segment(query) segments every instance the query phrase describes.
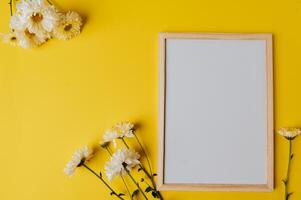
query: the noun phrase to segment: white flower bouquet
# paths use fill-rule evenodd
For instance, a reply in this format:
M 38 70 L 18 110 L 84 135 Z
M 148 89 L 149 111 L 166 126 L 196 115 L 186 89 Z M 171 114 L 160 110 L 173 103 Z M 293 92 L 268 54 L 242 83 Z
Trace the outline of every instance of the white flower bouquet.
M 140 196 L 147 200 L 150 198 L 154 198 L 163 200 L 163 198 L 159 191 L 157 191 L 154 179 L 156 175 L 152 170 L 151 164 L 146 152 L 135 132 L 134 125 L 128 122 L 123 122 L 115 125 L 111 128 L 105 131 L 103 137 L 103 141 L 100 142 L 99 147 L 107 152 L 110 159 L 106 162 L 104 170 L 108 181 L 106 181 L 101 172 L 97 173 L 88 166 L 87 163 L 91 158 L 94 153 L 86 146 L 76 151 L 69 162 L 67 164 L 64 171 L 68 176 L 72 176 L 78 167 L 83 167 L 96 176 L 108 189 L 111 195 L 121 200 L 128 199 L 136 199 Z M 116 191 L 109 183 L 115 178 L 120 178 L 122 181 L 125 187 L 126 194 Z M 143 155 L 148 166 L 147 169 L 143 163 L 140 154 L 132 148 L 126 141 L 130 139 L 135 139 L 140 148 L 140 151 Z M 111 149 L 111 143 L 113 144 L 113 149 L 117 149 L 114 153 Z M 129 185 L 133 186 L 135 189 L 131 191 Z M 136 173 L 134 173 L 134 169 L 138 169 Z M 117 146 L 121 143 L 121 147 Z M 129 181 L 126 181 L 126 176 Z
M 10 44 L 14 46 L 19 46 L 23 48 L 32 48 L 40 45 L 52 38 L 57 38 L 63 40 L 68 40 L 80 34 L 82 25 L 82 20 L 81 16 L 77 13 L 73 11 L 63 12 L 59 11 L 49 0 L 22 0 L 15 5 L 15 14 L 13 11 L 13 2 L 14 1 L 10 0 L 9 4 L 10 6 L 10 12 L 11 16 L 10 21 L 10 32 L 3 34 L 3 42 Z

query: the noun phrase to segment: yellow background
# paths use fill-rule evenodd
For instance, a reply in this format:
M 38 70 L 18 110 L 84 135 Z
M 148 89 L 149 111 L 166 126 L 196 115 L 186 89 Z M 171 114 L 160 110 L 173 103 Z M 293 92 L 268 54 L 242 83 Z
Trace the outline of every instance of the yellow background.
M 141 125 L 138 134 L 150 151 L 153 165 L 157 164 L 157 147 L 158 67 L 158 33 L 167 31 L 202 32 L 270 32 L 274 34 L 275 88 L 275 126 L 301 126 L 301 96 L 300 89 L 301 61 L 300 57 L 301 39 L 301 0 L 254 0 L 250 1 L 234 0 L 154 0 L 150 1 L 132 0 L 62 0 L 55 3 L 62 9 L 72 9 L 80 12 L 88 19 L 80 36 L 67 42 L 52 40 L 37 49 L 27 50 L 0 44 L 0 200 L 57 200 L 110 199 L 108 192 L 93 175 L 81 169 L 70 179 L 61 172 L 75 149 L 85 144 L 96 145 L 101 138 L 101 132 L 117 121 L 130 120 Z M 228 200 L 282 200 L 283 187 L 280 181 L 285 174 L 287 158 L 287 142 L 276 135 L 276 188 L 274 192 L 267 193 L 209 192 L 163 192 L 165 199 L 179 200 L 184 199 Z M 298 152 L 294 158 L 291 188 L 294 192 L 299 189 L 290 200 L 301 200 L 301 138 L 296 138 L 294 151 Z M 1 1 L 0 8 L 1 17 L 0 24 L 0 32 L 8 32 L 9 9 L 6 1 Z M 98 170 L 104 167 L 101 162 L 108 158 L 105 152 L 98 152 L 96 157 L 89 165 Z M 119 188 L 123 189 L 119 183 L 114 183 Z

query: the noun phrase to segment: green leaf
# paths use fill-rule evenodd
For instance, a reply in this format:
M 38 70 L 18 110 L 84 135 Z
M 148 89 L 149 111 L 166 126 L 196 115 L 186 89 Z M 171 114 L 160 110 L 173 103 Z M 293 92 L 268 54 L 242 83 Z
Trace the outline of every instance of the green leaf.
M 132 197 L 136 196 L 139 192 L 138 188 L 137 190 L 136 190 L 132 193 Z
M 159 198 L 159 196 L 157 192 L 158 191 L 153 190 L 155 191 L 152 191 L 152 196 L 155 198 Z
M 153 190 L 149 185 L 145 190 L 146 194 L 147 193 Z
M 100 145 L 102 148 L 106 148 L 109 144 L 109 142 L 105 142 Z

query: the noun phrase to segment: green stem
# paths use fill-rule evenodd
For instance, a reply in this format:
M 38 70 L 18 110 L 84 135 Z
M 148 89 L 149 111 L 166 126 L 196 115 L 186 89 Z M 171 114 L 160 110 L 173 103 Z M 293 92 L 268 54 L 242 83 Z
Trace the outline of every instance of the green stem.
M 151 181 L 152 186 L 154 190 L 155 190 L 159 197 L 159 199 L 163 200 L 163 198 L 159 191 L 156 189 L 156 185 L 154 180 L 153 177 L 153 175 L 152 177 L 144 167 L 142 164 L 139 164 L 139 166 L 141 169 Z
M 289 139 L 289 152 L 288 165 L 286 175 L 286 179 L 284 180 L 285 192 L 284 196 L 284 200 L 288 200 L 291 194 L 288 191 L 289 182 L 290 178 L 289 175 L 290 177 L 291 162 L 293 158 L 292 149 L 292 141 L 293 140 Z
M 117 197 L 122 200 L 124 200 L 122 197 L 118 196 L 118 195 L 109 185 L 102 177 L 102 176 L 99 175 L 85 164 L 82 164 L 82 166 L 83 166 L 87 169 L 102 181 L 107 188 L 111 191 L 111 194 L 115 195 Z
M 8 4 L 9 4 L 10 8 L 10 14 L 12 17 L 13 13 L 12 5 L 13 7 L 12 3 L 13 5 L 13 0 L 10 0 Z
M 122 175 L 120 175 L 121 178 L 123 182 L 128 193 L 131 200 L 133 200 L 133 198 L 127 185 Z
M 139 138 L 135 135 L 137 134 L 133 133 L 138 144 L 139 144 L 142 151 L 146 158 L 151 175 L 152 174 L 153 174 L 151 165 L 149 159 L 145 150 L 143 147 L 143 146 L 139 140 Z
M 155 190 L 159 197 L 159 199 L 163 200 L 163 198 L 159 191 L 157 191 L 155 182 L 153 178 L 153 174 L 151 174 L 146 170 L 142 164 L 139 164 L 139 166 L 141 169 L 151 181 L 154 191 Z M 129 147 L 125 140 L 123 139 L 125 138 L 121 138 L 122 140 L 122 141 L 126 147 L 128 150 L 129 148 Z M 140 145 L 141 145 L 141 144 L 139 141 Z
M 49 0 L 46 1 L 51 5 L 53 5 L 53 3 Z
M 129 148 L 129 146 L 126 142 L 123 137 L 121 139 L 124 144 L 125 145 L 128 150 Z
M 125 170 L 131 179 L 137 187 L 138 189 L 142 194 L 146 200 L 148 200 L 147 196 L 145 194 L 139 185 L 135 180 L 128 170 L 124 167 Z
M 111 157 L 112 155 L 112 153 L 108 147 L 105 147 L 105 148 L 109 154 Z

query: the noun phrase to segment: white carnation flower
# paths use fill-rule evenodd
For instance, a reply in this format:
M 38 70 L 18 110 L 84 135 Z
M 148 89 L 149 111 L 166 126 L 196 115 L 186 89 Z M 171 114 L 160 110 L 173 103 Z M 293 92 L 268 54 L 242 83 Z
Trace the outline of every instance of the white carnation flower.
M 81 30 L 82 23 L 82 19 L 80 15 L 77 13 L 72 11 L 68 11 L 67 13 L 61 15 L 61 17 L 58 26 L 55 27 L 53 31 L 53 34 L 56 38 L 64 40 L 68 40 L 80 34 Z
M 23 28 L 22 27 L 28 29 L 30 33 L 34 33 L 41 36 L 50 38 L 50 34 L 57 25 L 59 19 L 59 15 L 56 10 L 55 7 L 48 4 L 43 0 L 23 0 L 16 4 L 16 6 L 18 15 L 19 15 L 19 19 L 18 20 L 14 19 L 12 19 L 11 23 L 11 27 L 15 27 L 17 31 L 18 30 Z M 20 22 L 20 24 L 16 23 L 16 21 Z
M 300 133 L 301 135 L 301 129 L 297 128 L 282 128 L 278 130 L 278 133 L 284 137 L 289 140 L 291 140 L 298 136 Z
M 133 131 L 134 125 L 132 123 L 128 122 L 119 122 L 121 123 L 117 123 L 114 127 L 117 131 L 120 137 L 134 137 Z
M 113 142 L 114 147 L 116 147 L 117 146 L 116 139 L 120 138 L 119 137 L 118 132 L 114 129 L 107 129 L 103 135 L 103 142 L 105 143 L 109 142 Z
M 140 159 L 140 155 L 138 153 L 131 149 L 120 149 L 115 153 L 113 154 L 111 159 L 110 161 L 106 163 L 105 170 L 105 172 L 107 176 L 110 181 L 116 176 L 123 175 L 127 173 L 125 170 L 131 171 L 136 165 L 140 164 L 139 157 Z M 124 168 L 124 162 L 126 165 L 126 170 Z
M 88 148 L 88 146 L 85 146 L 80 149 L 76 150 L 73 155 L 71 160 L 69 161 L 64 169 L 65 174 L 68 176 L 72 176 L 74 173 L 77 167 L 81 166 L 81 164 L 85 163 L 87 161 L 91 158 L 93 153 L 91 149 Z
M 28 28 L 23 31 L 16 31 L 16 35 L 19 40 L 19 45 L 23 48 L 32 48 L 40 45 L 46 42 L 46 38 L 40 35 L 38 35 L 34 33 L 29 32 Z

